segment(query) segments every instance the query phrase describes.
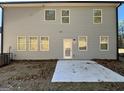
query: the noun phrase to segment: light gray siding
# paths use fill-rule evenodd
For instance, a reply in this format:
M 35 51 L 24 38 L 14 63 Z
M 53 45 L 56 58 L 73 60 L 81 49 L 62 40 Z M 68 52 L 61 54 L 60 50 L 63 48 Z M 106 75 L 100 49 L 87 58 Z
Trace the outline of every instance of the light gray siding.
M 8 52 L 9 50 L 9 46 L 11 46 L 12 47 L 11 52 L 14 53 L 14 59 L 63 59 L 63 39 L 69 38 L 76 39 L 76 41 L 73 45 L 72 49 L 73 57 L 72 59 L 95 59 L 93 58 L 102 59 L 116 59 L 116 18 L 115 7 L 49 7 L 39 8 L 33 7 L 31 8 L 5 8 L 4 31 L 4 52 Z M 16 44 L 17 36 L 20 35 L 26 35 L 28 40 L 28 36 L 49 36 L 50 40 L 49 45 L 50 43 L 50 49 L 48 52 L 36 51 L 33 52 L 28 50 L 28 45 L 27 47 L 27 51 L 16 51 Z M 93 24 L 93 9 L 95 9 L 98 8 L 102 9 L 103 13 L 103 19 L 102 24 Z M 109 51 L 100 51 L 99 48 L 99 36 L 109 36 Z M 78 36 L 82 36 L 80 35 L 89 37 L 88 38 L 88 50 L 86 51 L 79 51 L 78 48 Z M 44 18 L 44 9 L 56 9 L 56 20 L 54 21 L 45 21 Z M 69 9 L 70 11 L 70 24 L 61 24 L 61 9 Z

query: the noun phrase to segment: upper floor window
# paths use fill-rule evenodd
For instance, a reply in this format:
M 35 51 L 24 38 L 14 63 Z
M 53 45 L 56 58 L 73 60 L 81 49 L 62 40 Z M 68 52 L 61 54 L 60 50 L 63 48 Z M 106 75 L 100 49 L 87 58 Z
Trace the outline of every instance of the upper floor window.
M 50 21 L 55 20 L 55 10 L 51 9 L 49 10 L 45 10 L 45 20 L 52 20 Z
M 18 36 L 17 39 L 17 50 L 20 51 L 25 51 L 26 49 L 26 36 Z
M 107 36 L 100 36 L 100 50 L 103 51 L 107 51 L 109 48 L 109 37 Z
M 33 36 L 29 37 L 29 50 L 32 51 L 37 51 L 38 49 L 38 37 L 36 36 Z
M 49 51 L 49 37 L 43 36 L 41 37 L 40 38 L 40 50 L 43 51 Z
M 93 23 L 96 24 L 101 24 L 102 22 L 102 9 L 93 9 Z
M 62 15 L 61 13 L 62 19 L 61 17 L 62 24 L 66 24 L 65 23 L 69 24 L 70 22 L 70 11 L 66 9 L 65 9 L 63 10 L 62 11 Z
M 78 39 L 78 47 L 80 51 L 84 51 L 87 50 L 87 36 L 79 36 Z

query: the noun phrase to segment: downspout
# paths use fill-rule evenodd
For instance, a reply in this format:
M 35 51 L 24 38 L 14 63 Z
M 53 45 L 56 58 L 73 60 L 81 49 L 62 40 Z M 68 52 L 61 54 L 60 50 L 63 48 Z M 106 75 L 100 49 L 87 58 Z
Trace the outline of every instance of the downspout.
M 4 26 L 4 8 L 0 6 L 2 10 L 2 21 L 1 34 L 1 54 L 3 54 L 3 38 Z
M 116 53 L 117 57 L 117 60 L 119 60 L 119 52 L 118 48 L 119 50 L 118 41 L 118 27 L 119 29 L 118 24 L 118 9 L 120 5 L 121 7 L 121 2 L 116 8 L 116 36 L 117 34 L 116 39 L 117 46 L 115 47 L 117 47 L 116 51 L 117 55 Z

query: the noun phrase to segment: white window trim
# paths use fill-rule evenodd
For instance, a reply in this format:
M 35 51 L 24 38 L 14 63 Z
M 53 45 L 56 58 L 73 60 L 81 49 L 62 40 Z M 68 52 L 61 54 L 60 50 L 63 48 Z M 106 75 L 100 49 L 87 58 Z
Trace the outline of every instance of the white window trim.
M 55 21 L 56 21 L 56 9 L 44 9 L 44 21 L 49 21 L 47 22 L 52 21 L 50 22 Z M 45 17 L 45 12 L 48 10 L 54 10 L 55 12 L 55 20 L 46 20 Z
M 103 20 L 103 13 L 102 9 L 93 9 L 93 24 L 102 24 Z M 100 10 L 101 12 L 101 16 L 94 16 L 94 10 Z M 99 23 L 94 23 L 94 18 L 96 17 L 101 17 L 101 22 Z
M 88 51 L 88 36 L 78 36 L 78 51 Z M 86 50 L 80 50 L 79 47 L 79 38 L 81 37 L 86 37 Z
M 38 41 L 38 36 L 29 36 L 29 43 L 28 41 L 29 45 L 29 51 L 38 51 L 38 43 L 39 39 Z M 30 47 L 30 37 L 36 37 L 37 39 L 37 50 L 31 50 Z
M 70 9 L 61 9 L 61 14 L 60 12 L 61 16 L 61 24 L 70 24 Z M 62 10 L 68 10 L 69 12 L 69 16 L 62 16 Z M 62 23 L 62 18 L 65 17 L 69 17 L 69 23 Z
M 50 50 L 49 47 L 49 36 L 40 36 L 40 51 L 49 51 Z M 48 39 L 48 50 L 45 50 L 41 49 L 41 37 L 47 37 Z
M 21 36 L 17 36 L 16 46 L 17 44 L 16 49 L 18 51 L 26 51 L 27 45 L 27 41 L 26 43 L 27 39 L 26 41 L 26 36 L 20 35 Z M 24 37 L 25 39 L 25 49 L 23 50 L 19 50 L 18 47 L 18 43 L 19 45 L 18 38 L 20 37 Z
M 109 51 L 109 36 L 99 36 L 99 50 L 102 51 Z M 108 43 L 107 41 L 108 46 L 106 50 L 104 49 L 105 50 L 101 49 L 101 43 L 102 45 L 101 38 L 102 37 L 107 37 L 108 39 Z

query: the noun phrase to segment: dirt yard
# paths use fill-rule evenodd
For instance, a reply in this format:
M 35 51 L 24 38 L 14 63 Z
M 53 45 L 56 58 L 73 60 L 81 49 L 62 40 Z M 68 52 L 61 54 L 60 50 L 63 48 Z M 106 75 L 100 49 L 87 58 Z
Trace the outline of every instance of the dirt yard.
M 49 61 L 33 62 L 25 61 L 21 62 L 22 61 L 18 62 L 12 62 L 10 65 L 6 66 L 0 68 L 0 90 L 19 90 L 38 91 L 40 90 L 45 91 L 43 90 L 50 91 L 72 91 L 79 90 L 77 91 L 84 90 L 106 90 L 104 91 L 111 90 L 124 90 L 124 83 L 90 83 L 51 83 L 52 76 L 56 65 L 56 61 Z M 121 65 L 118 66 L 123 67 L 123 71 L 124 69 L 124 63 L 123 66 Z
M 124 76 L 124 62 L 120 61 L 110 60 L 95 60 L 97 63 L 102 65 L 120 74 Z

